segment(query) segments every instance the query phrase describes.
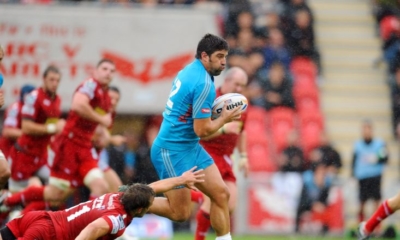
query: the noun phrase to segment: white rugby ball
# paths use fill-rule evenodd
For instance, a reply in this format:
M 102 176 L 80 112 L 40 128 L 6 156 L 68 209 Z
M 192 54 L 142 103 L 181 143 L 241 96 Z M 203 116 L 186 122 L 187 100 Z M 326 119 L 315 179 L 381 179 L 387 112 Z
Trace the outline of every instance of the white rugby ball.
M 219 117 L 226 102 L 227 108 L 228 110 L 239 106 L 241 107 L 241 111 L 243 112 L 247 109 L 248 105 L 248 101 L 246 97 L 241 94 L 237 93 L 230 93 L 222 95 L 221 96 L 215 99 L 213 104 L 212 107 L 212 119 L 215 119 Z

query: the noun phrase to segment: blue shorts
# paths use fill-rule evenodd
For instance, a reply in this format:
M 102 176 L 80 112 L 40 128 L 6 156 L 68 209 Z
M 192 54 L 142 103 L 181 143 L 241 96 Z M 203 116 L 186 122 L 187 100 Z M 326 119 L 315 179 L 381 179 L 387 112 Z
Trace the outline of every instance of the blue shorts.
M 185 172 L 189 170 L 195 166 L 197 166 L 197 170 L 206 168 L 213 164 L 214 162 L 212 158 L 204 149 L 199 143 L 194 148 L 190 150 L 176 151 L 165 149 L 153 144 L 151 148 L 151 159 L 160 179 L 163 179 L 180 176 Z

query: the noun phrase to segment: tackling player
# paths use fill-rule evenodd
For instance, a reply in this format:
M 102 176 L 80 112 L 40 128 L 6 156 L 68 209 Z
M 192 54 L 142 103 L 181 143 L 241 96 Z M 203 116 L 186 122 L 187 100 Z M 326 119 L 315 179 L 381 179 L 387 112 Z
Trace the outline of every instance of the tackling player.
M 220 74 L 225 68 L 228 51 L 228 44 L 223 38 L 207 33 L 198 43 L 196 55 L 196 59 L 181 70 L 174 81 L 163 115 L 164 118 L 159 132 L 151 148 L 151 159 L 160 179 L 165 179 L 178 176 L 195 166 L 204 170 L 206 177 L 205 182 L 196 184 L 196 187 L 211 198 L 211 209 L 210 214 L 211 224 L 216 232 L 217 240 L 231 240 L 228 203 L 229 199 L 229 191 L 211 157 L 199 143 L 199 139 L 212 135 L 226 123 L 239 118 L 241 113 L 241 108 L 237 107 L 230 110 L 224 108 L 219 118 L 211 121 L 212 105 L 216 94 L 214 84 L 214 77 Z M 175 221 L 184 221 L 189 218 L 191 210 L 191 195 L 189 189 L 179 187 L 163 194 L 168 198 L 156 198 L 150 210 L 152 213 L 169 218 Z
M 155 182 L 149 185 L 139 184 L 140 183 L 122 187 L 120 193 L 111 193 L 103 195 L 99 198 L 79 204 L 66 210 L 53 212 L 37 211 L 30 212 L 15 219 L 6 224 L 6 226 L 0 230 L 0 240 L 29 239 L 47 240 L 56 239 L 74 239 L 79 240 L 114 239 L 122 235 L 134 217 L 141 217 L 146 213 L 153 202 L 156 193 L 161 193 L 169 190 L 176 186 L 185 185 L 189 188 L 193 188 L 193 184 L 203 182 L 204 175 L 201 170 L 197 171 L 194 168 L 184 173 L 179 177 L 172 178 Z
M 42 181 L 47 181 L 49 176 L 49 170 L 47 164 L 47 150 L 51 136 L 61 131 L 65 123 L 65 120 L 59 120 L 61 113 L 61 101 L 56 92 L 60 82 L 61 76 L 59 69 L 53 66 L 48 66 L 43 73 L 43 85 L 25 96 L 24 104 L 21 110 L 21 115 L 22 119 L 21 124 L 22 134 L 10 151 L 9 156 L 9 160 L 11 168 L 11 177 L 9 180 L 9 190 L 12 192 L 18 192 L 24 189 L 28 186 L 29 180 L 32 176 L 38 176 Z
M 200 142 L 203 147 L 212 157 L 230 193 L 229 206 L 230 213 L 232 213 L 236 206 L 237 190 L 236 183 L 236 179 L 232 168 L 233 162 L 231 159 L 234 149 L 237 145 L 240 155 L 239 169 L 244 171 L 246 177 L 248 173 L 248 165 L 246 149 L 246 133 L 244 129 L 246 114 L 242 113 L 240 120 L 231 122 L 224 125 L 216 132 L 207 138 L 203 138 Z M 216 97 L 229 93 L 241 93 L 248 83 L 247 75 L 241 68 L 233 67 L 228 70 L 222 85 L 217 91 Z M 211 202 L 209 198 L 205 196 L 203 202 L 196 216 L 197 222 L 197 226 L 195 236 L 195 240 L 204 240 L 210 225 L 210 208 Z

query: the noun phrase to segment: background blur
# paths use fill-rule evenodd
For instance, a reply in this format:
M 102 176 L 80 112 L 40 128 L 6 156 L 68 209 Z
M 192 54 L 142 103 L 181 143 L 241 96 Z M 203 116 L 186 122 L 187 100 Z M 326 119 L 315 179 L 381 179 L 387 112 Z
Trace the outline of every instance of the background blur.
M 357 225 L 359 220 L 358 185 L 352 174 L 353 148 L 355 141 L 362 138 L 362 120 L 369 119 L 372 123 L 373 136 L 386 141 L 389 159 L 383 174 L 382 189 L 383 200 L 399 191 L 399 160 L 400 79 L 399 48 L 400 44 L 399 1 L 395 0 L 194 0 L 124 0 L 110 1 L 0 0 L 0 43 L 7 52 L 0 71 L 3 75 L 6 104 L 2 111 L 18 98 L 19 88 L 26 83 L 41 84 L 41 73 L 49 64 L 55 64 L 61 68 L 63 76 L 59 92 L 64 113 L 68 113 L 72 94 L 79 83 L 90 76 L 91 70 L 101 57 L 115 60 L 118 72 L 112 84 L 121 88 L 121 99 L 113 132 L 127 136 L 129 142 L 122 148 L 109 148 L 110 152 L 121 153 L 118 162 L 109 164 L 128 182 L 141 173 L 135 172 L 139 157 L 147 156 L 153 138 L 156 133 L 172 81 L 179 70 L 193 60 L 198 41 L 207 32 L 218 34 L 228 40 L 231 49 L 228 58 L 229 67 L 240 66 L 248 73 L 250 81 L 245 94 L 252 104 L 248 111 L 248 151 L 251 173 L 247 180 L 239 174 L 238 179 L 240 197 L 234 223 L 235 234 L 293 234 L 296 230 L 305 234 L 328 234 L 341 236 Z M 299 209 L 306 194 L 314 202 L 322 186 L 328 189 L 323 208 Z M 390 225 L 400 227 L 398 214 L 385 221 L 383 229 Z M 192 231 L 193 221 L 175 226 L 175 230 Z M 373 205 L 367 203 L 366 218 L 373 212 Z M 310 183 L 304 174 L 308 170 L 314 175 Z M 325 161 L 325 169 L 320 170 L 315 163 Z M 221 85 L 223 75 L 216 78 L 216 86 Z M 303 190 L 311 186 L 310 192 Z

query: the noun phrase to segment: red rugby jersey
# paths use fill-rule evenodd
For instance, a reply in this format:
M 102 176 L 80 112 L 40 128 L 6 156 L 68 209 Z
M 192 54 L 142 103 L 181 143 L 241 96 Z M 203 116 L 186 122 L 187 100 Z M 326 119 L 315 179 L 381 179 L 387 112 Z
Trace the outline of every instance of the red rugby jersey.
M 109 234 L 101 238 L 102 240 L 109 239 L 114 239 L 122 235 L 126 227 L 131 223 L 132 219 L 125 211 L 123 206 L 120 202 L 120 197 L 123 193 L 109 193 L 90 201 L 85 202 L 65 210 L 53 212 L 48 212 L 53 222 L 57 238 L 58 239 L 75 239 L 84 228 L 92 222 L 102 217 L 109 225 Z
M 3 128 L 14 128 L 21 129 L 21 110 L 23 105 L 21 101 L 17 101 L 12 104 L 6 109 L 4 119 Z M 2 136 L 0 139 L 0 149 L 2 150 L 6 157 L 9 155 L 9 150 L 10 152 L 11 147 L 13 147 L 17 139 L 13 139 Z
M 232 134 L 223 134 L 208 140 L 200 140 L 201 144 L 208 153 L 213 156 L 217 155 L 218 156 L 228 155 L 229 157 L 233 152 L 233 151 L 236 146 L 238 139 L 240 135 Z M 245 112 L 241 114 L 241 118 L 237 121 L 242 121 L 242 127 L 241 131 L 245 130 L 244 129 L 245 123 L 247 116 L 246 112 Z M 216 98 L 222 95 L 221 93 L 221 89 L 219 87 L 216 92 Z
M 44 88 L 38 88 L 30 93 L 25 97 L 25 101 L 21 111 L 21 115 L 22 119 L 30 119 L 35 122 L 41 124 L 56 123 L 59 118 L 61 114 L 61 101 L 58 95 L 53 96 L 42 89 Z M 47 134 L 41 135 L 33 135 L 23 134 L 17 141 L 18 145 L 28 153 L 37 156 L 41 156 L 47 153 L 47 147 L 50 141 L 51 135 Z
M 92 145 L 91 142 L 94 132 L 95 128 L 97 127 L 98 123 L 92 121 L 84 118 L 80 116 L 74 111 L 70 111 L 62 134 L 68 136 L 69 139 L 82 146 L 89 147 L 89 149 Z M 111 110 L 111 103 L 110 98 L 108 94 L 108 86 L 102 86 L 96 79 L 91 78 L 86 80 L 81 84 L 78 87 L 75 92 L 85 93 L 90 99 L 90 104 L 95 111 L 103 115 L 109 113 Z

